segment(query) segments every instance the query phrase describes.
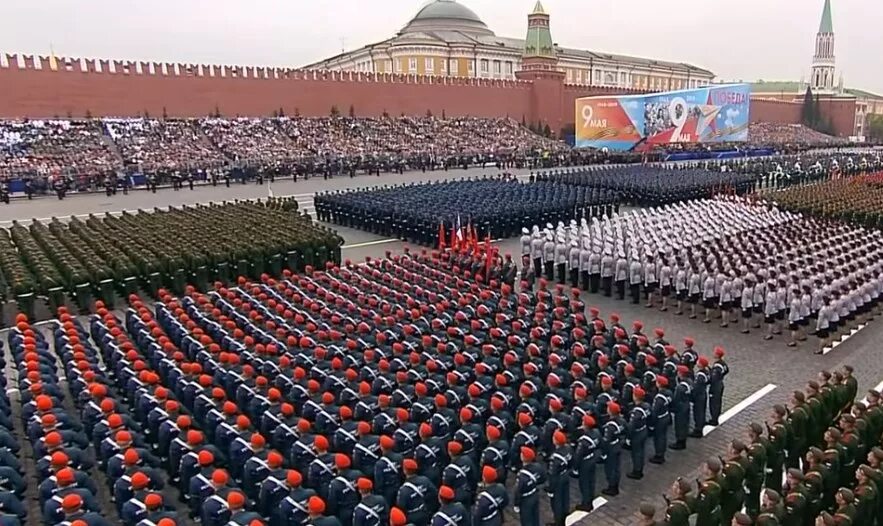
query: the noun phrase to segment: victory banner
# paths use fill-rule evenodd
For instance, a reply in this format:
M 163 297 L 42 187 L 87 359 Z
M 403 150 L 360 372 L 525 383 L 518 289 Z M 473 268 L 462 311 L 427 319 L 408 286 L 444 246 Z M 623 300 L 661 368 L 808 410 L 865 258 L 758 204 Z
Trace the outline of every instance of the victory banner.
M 750 86 L 746 84 L 733 84 L 642 95 L 589 97 L 576 100 L 575 126 L 577 147 L 606 148 L 610 150 L 650 150 L 659 145 L 678 143 L 713 143 L 746 141 L 748 137 L 750 98 Z

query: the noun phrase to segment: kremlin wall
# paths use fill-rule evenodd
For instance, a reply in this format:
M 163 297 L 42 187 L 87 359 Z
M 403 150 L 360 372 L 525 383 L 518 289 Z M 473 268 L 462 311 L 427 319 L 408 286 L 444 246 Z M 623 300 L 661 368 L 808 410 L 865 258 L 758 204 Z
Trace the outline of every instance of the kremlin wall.
M 218 112 L 225 117 L 246 116 L 270 116 L 281 109 L 286 115 L 327 116 L 333 106 L 346 115 L 352 105 L 356 116 L 379 116 L 385 113 L 423 115 L 429 110 L 435 115 L 508 116 L 518 120 L 547 123 L 556 132 L 574 121 L 574 103 L 577 98 L 596 95 L 639 93 L 643 90 L 567 84 L 559 75 L 521 75 L 522 80 L 511 80 L 376 73 L 297 70 L 293 69 L 122 62 L 7 55 L 0 62 L 0 83 L 5 94 L 0 99 L 0 118 L 24 118 L 134 116 L 202 117 Z M 751 122 L 799 123 L 801 103 L 776 100 L 752 99 Z M 855 99 L 840 101 L 822 101 L 822 112 L 831 117 L 838 135 L 851 135 L 855 110 Z

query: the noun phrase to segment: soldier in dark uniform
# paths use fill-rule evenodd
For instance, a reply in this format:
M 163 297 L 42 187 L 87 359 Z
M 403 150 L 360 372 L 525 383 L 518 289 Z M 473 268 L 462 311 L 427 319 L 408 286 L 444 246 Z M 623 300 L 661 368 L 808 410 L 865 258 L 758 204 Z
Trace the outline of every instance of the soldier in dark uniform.
M 743 507 L 745 496 L 744 488 L 747 460 L 744 455 L 746 447 L 740 440 L 734 439 L 729 445 L 727 457 L 723 469 L 723 478 L 721 502 L 721 515 L 723 524 L 729 524 L 735 514 Z
M 515 512 L 520 515 L 520 525 L 525 526 L 539 526 L 540 522 L 539 495 L 540 488 L 546 483 L 546 470 L 542 465 L 536 462 L 536 453 L 532 448 L 522 447 L 520 453 L 522 468 L 517 472 L 513 503 Z
M 427 477 L 420 475 L 418 463 L 413 459 L 404 459 L 403 464 L 403 471 L 405 475 L 405 480 L 397 495 L 396 506 L 404 512 L 411 523 L 417 526 L 425 526 L 429 521 L 437 506 L 437 499 L 432 498 L 437 495 L 438 489 Z
M 634 406 L 630 412 L 627 426 L 628 430 L 629 445 L 631 452 L 632 468 L 631 472 L 627 474 L 627 477 L 633 479 L 639 479 L 643 478 L 643 473 L 646 448 L 646 444 L 648 436 L 648 422 L 651 417 L 650 405 L 645 401 L 646 393 L 644 389 L 638 386 L 633 389 L 632 394 L 634 401 Z
M 715 426 L 719 425 L 719 418 L 721 413 L 724 388 L 724 380 L 729 372 L 728 366 L 724 360 L 725 350 L 720 347 L 714 348 L 715 362 L 712 366 L 709 393 L 710 425 Z
M 575 471 L 578 477 L 578 484 L 582 500 L 576 509 L 588 512 L 593 510 L 593 501 L 595 497 L 596 471 L 597 462 L 601 455 L 603 441 L 600 433 L 596 428 L 596 423 L 593 415 L 585 414 L 582 419 L 582 424 L 576 444 L 575 461 Z
M 471 522 L 471 518 L 468 509 L 462 503 L 455 501 L 455 493 L 453 489 L 448 486 L 442 486 L 439 490 L 438 498 L 440 506 L 431 519 L 430 526 L 469 526 Z
M 671 422 L 670 406 L 672 394 L 668 387 L 668 379 L 661 375 L 656 378 L 658 391 L 654 397 L 651 407 L 651 413 L 650 428 L 653 434 L 654 450 L 654 455 L 649 461 L 650 463 L 661 464 L 665 462 L 665 455 L 667 447 L 667 441 L 668 429 Z
M 504 511 L 509 503 L 509 497 L 505 486 L 497 481 L 497 471 L 488 465 L 482 469 L 482 479 L 472 512 L 472 526 L 502 526 L 504 518 Z M 420 522 L 412 521 L 415 525 L 419 526 Z
M 621 406 L 615 402 L 609 402 L 607 406 L 608 420 L 603 427 L 605 461 L 604 470 L 608 486 L 601 492 L 608 496 L 615 496 L 619 494 L 619 489 L 621 469 L 621 454 L 626 431 L 626 424 L 621 415 Z
M 673 450 L 681 450 L 686 448 L 686 442 L 689 431 L 690 421 L 690 410 L 693 393 L 693 386 L 689 376 L 690 370 L 686 365 L 677 365 L 677 384 L 674 393 L 671 405 L 673 414 L 675 433 L 675 443 L 668 446 Z
M 570 479 L 573 462 L 573 450 L 567 441 L 566 435 L 560 430 L 553 434 L 554 449 L 551 454 L 548 472 L 548 482 L 546 490 L 550 497 L 555 526 L 563 526 L 566 518 L 570 511 Z
M 704 429 L 706 422 L 708 402 L 708 388 L 710 381 L 710 372 L 708 368 L 708 359 L 704 356 L 699 356 L 696 362 L 697 367 L 694 373 L 693 380 L 692 403 L 693 425 L 693 429 L 689 436 L 693 438 L 702 438 L 704 435 Z M 684 353 L 684 358 L 688 355 Z

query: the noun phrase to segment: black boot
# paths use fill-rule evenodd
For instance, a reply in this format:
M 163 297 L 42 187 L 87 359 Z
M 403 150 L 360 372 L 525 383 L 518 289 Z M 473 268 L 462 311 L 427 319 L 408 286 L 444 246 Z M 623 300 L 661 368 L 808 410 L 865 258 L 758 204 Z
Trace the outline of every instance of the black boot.
M 639 480 L 643 478 L 643 473 L 641 472 L 631 472 L 626 475 L 626 477 L 630 479 Z
M 665 458 L 660 456 L 652 456 L 648 461 L 649 463 L 656 464 L 664 464 L 665 462 Z
M 611 497 L 619 495 L 619 491 L 618 487 L 614 487 L 612 486 L 602 490 L 602 494 L 607 496 L 611 496 Z
M 695 429 L 697 430 L 692 431 L 688 436 L 692 438 L 698 438 L 700 439 L 704 437 L 703 431 L 699 429 Z
M 678 441 L 673 444 L 669 445 L 669 449 L 676 450 L 681 450 L 686 449 L 686 441 Z

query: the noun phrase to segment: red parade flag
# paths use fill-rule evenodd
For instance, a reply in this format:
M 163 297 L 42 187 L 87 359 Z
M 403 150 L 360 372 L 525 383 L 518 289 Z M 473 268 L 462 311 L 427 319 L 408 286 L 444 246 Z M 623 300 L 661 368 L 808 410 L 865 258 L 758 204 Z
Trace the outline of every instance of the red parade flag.
M 444 224 L 443 222 L 439 224 L 439 233 L 438 246 L 439 250 L 443 251 L 446 247 L 445 230 Z

